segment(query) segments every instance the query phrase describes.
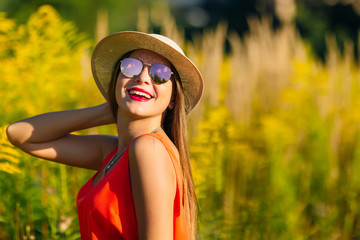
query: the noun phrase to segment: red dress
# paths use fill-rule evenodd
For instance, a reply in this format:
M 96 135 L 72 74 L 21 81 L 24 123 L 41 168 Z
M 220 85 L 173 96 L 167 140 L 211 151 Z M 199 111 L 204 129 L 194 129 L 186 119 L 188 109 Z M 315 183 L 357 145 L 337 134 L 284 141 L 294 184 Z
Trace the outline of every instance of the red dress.
M 116 165 L 93 187 L 93 181 L 95 174 L 80 190 L 77 197 L 77 206 L 81 237 L 82 240 L 95 239 L 103 240 L 124 239 L 138 239 L 138 231 L 135 210 L 133 202 L 131 184 L 130 186 L 129 165 L 129 145 Z M 181 171 L 176 156 L 173 151 L 167 139 L 156 133 L 149 134 L 150 135 L 157 138 L 163 143 L 171 158 L 176 173 L 177 185 L 176 194 L 174 200 L 173 222 L 174 230 L 174 239 L 190 239 L 190 237 L 183 207 L 183 185 Z M 101 168 L 101 170 L 117 151 L 117 147 L 106 157 Z

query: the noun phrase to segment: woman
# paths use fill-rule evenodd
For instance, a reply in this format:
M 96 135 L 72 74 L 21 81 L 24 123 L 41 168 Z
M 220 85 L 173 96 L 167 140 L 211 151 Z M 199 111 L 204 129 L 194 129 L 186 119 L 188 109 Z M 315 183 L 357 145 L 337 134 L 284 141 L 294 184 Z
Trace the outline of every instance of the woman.
M 96 174 L 80 189 L 77 200 L 81 239 L 194 239 L 196 224 L 196 201 L 187 145 L 185 116 L 193 109 L 201 97 L 203 86 L 202 76 L 196 67 L 184 54 L 178 45 L 171 40 L 161 35 L 136 32 L 120 32 L 108 36 L 98 43 L 94 50 L 92 58 L 92 69 L 94 78 L 107 103 L 89 108 L 47 113 L 17 122 L 8 127 L 7 132 L 9 140 L 24 151 L 37 157 L 73 166 L 97 170 Z M 90 135 L 86 136 L 72 135 L 70 132 L 111 123 L 116 123 L 118 136 Z

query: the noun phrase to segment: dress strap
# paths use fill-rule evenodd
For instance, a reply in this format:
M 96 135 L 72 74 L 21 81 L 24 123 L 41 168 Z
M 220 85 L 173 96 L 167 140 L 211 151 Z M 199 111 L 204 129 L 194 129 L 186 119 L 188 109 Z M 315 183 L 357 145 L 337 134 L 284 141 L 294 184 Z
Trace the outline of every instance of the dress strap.
M 118 151 L 118 147 L 117 147 L 111 151 L 105 158 L 102 163 L 102 165 L 100 169 L 98 170 L 101 170 L 111 159 L 116 153 Z

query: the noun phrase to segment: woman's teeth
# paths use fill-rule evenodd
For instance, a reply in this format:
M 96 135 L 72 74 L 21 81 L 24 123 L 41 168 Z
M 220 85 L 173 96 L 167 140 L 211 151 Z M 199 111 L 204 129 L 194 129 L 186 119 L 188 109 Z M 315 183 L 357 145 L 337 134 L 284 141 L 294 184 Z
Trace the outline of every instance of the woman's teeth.
M 152 98 L 151 97 L 150 95 L 140 91 L 135 90 L 131 90 L 128 92 L 132 95 L 136 95 L 144 97 L 148 99 Z

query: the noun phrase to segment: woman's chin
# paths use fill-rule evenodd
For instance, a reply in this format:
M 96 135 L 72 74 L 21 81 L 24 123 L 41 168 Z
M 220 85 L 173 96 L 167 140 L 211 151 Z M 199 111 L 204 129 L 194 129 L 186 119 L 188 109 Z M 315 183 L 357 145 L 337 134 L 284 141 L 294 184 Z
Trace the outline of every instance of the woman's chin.
M 147 109 L 136 107 L 138 108 L 130 107 L 132 108 L 127 108 L 119 110 L 121 111 L 120 114 L 122 115 L 124 114 L 128 116 L 133 119 L 139 119 L 144 118 L 155 117 L 161 115 L 161 113 L 153 112 L 151 112 Z

